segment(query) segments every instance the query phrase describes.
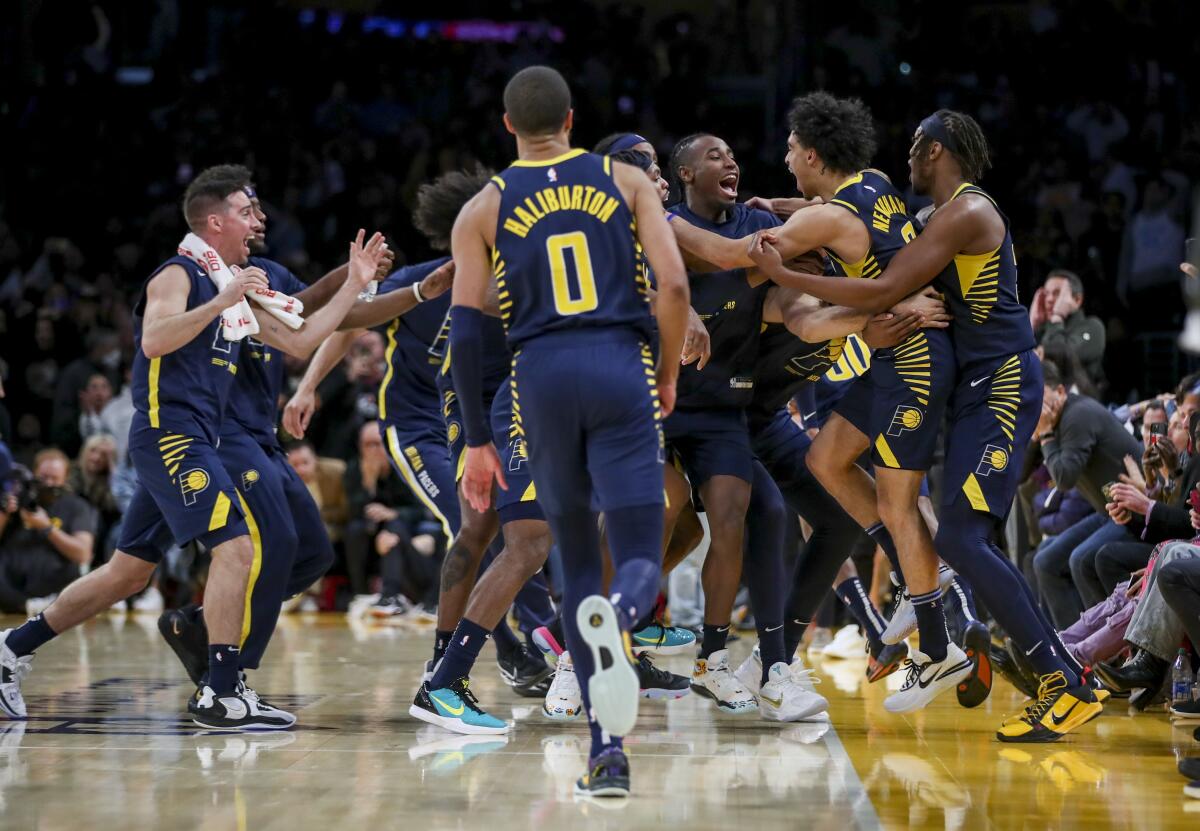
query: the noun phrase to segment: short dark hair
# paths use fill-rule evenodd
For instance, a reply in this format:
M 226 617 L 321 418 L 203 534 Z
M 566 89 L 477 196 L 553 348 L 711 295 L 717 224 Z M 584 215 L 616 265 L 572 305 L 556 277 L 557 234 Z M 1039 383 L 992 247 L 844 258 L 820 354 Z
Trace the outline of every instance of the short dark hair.
M 1060 268 L 1052 269 L 1047 275 L 1046 282 L 1056 278 L 1066 280 L 1074 297 L 1081 298 L 1084 294 L 1084 285 L 1082 279 L 1075 273 L 1069 270 Z
M 684 184 L 678 172 L 681 166 L 690 165 L 691 152 L 696 142 L 702 138 L 713 136 L 712 132 L 697 132 L 688 135 L 679 140 L 675 145 L 669 158 L 670 174 L 670 179 L 678 186 L 681 194 L 684 188 Z
M 413 215 L 414 226 L 428 239 L 432 247 L 439 250 L 448 250 L 454 223 L 463 206 L 481 190 L 495 174 L 480 164 L 472 170 L 467 169 L 448 172 L 427 183 L 421 185 L 417 192 L 417 200 Z
M 298 450 L 307 449 L 311 451 L 317 456 L 315 447 L 309 439 L 293 439 L 285 443 L 284 449 L 287 454 Z
M 1064 385 L 1063 376 L 1057 365 L 1053 361 L 1047 360 L 1043 360 L 1042 366 L 1044 385 L 1051 388 L 1056 388 Z
M 531 66 L 520 71 L 510 79 L 503 92 L 503 103 L 511 125 L 518 134 L 532 136 L 553 134 L 562 129 L 571 108 L 571 93 L 566 81 L 559 72 L 549 66 Z
M 971 116 L 961 112 L 945 109 L 936 111 L 937 116 L 945 126 L 957 149 L 945 148 L 958 162 L 963 175 L 967 181 L 976 182 L 991 168 L 990 152 L 986 138 L 979 124 Z M 920 150 L 925 153 L 935 139 L 927 135 L 922 140 Z
M 813 92 L 795 99 L 788 114 L 788 126 L 803 146 L 814 149 L 828 169 L 844 173 L 852 173 L 868 167 L 877 147 L 873 118 L 865 104 L 859 98 L 837 98 L 825 92 Z
M 185 192 L 182 206 L 186 222 L 193 231 L 198 231 L 203 227 L 205 219 L 217 205 L 233 193 L 242 190 L 251 184 L 252 178 L 249 169 L 241 165 L 218 165 L 206 169 L 196 176 L 188 186 Z
M 1166 412 L 1166 407 L 1163 401 L 1155 399 L 1149 402 L 1146 406 L 1143 415 L 1152 411 L 1158 412 L 1159 411 Z

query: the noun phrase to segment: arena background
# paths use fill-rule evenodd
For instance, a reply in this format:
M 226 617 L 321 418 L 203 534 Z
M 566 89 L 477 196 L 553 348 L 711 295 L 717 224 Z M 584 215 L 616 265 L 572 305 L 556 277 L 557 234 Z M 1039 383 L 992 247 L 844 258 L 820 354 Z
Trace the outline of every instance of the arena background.
M 357 226 L 383 229 L 408 261 L 429 253 L 408 220 L 415 188 L 439 172 L 478 161 L 502 167 L 514 152 L 501 124 L 500 88 L 514 69 L 537 61 L 565 71 L 576 95 L 576 143 L 586 146 L 615 129 L 635 129 L 653 139 L 664 161 L 675 139 L 700 128 L 727 138 L 743 165 L 742 194 L 790 195 L 793 185 L 782 164 L 785 108 L 795 94 L 818 88 L 861 96 L 875 112 L 881 144 L 876 164 L 903 183 L 909 138 L 918 119 L 940 105 L 961 108 L 979 117 L 994 150 L 995 167 L 984 183 L 1011 215 L 1026 298 L 1051 267 L 1071 268 L 1085 281 L 1087 311 L 1108 321 L 1108 400 L 1170 385 L 1186 368 L 1170 334 L 1182 313 L 1177 290 L 1164 286 L 1161 305 L 1130 317 L 1118 291 L 1125 228 L 1155 178 L 1170 183 L 1171 212 L 1182 228 L 1190 227 L 1189 191 L 1200 166 L 1200 124 L 1190 103 L 1197 95 L 1195 4 L 1142 2 L 988 3 L 851 2 L 439 3 L 437 20 L 414 16 L 416 5 L 402 2 L 188 2 L 180 0 L 5 3 L 0 118 L 7 141 L 0 198 L 0 344 L 7 397 L 0 432 L 23 456 L 48 441 L 53 368 L 77 356 L 83 335 L 96 323 L 119 329 L 128 360 L 130 298 L 152 267 L 169 253 L 184 231 L 177 202 L 187 178 L 209 164 L 241 161 L 253 167 L 269 210 L 271 254 L 311 280 L 336 263 Z M 1072 115 L 1109 106 L 1127 127 L 1103 147 L 1071 127 Z M 54 337 L 36 337 L 37 321 L 50 320 Z

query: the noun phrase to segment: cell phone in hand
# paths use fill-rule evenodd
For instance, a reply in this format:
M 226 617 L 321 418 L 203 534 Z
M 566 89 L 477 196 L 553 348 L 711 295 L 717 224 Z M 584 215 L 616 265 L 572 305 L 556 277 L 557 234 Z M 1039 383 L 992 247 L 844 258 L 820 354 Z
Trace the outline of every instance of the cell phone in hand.
M 1113 490 L 1117 482 L 1110 482 L 1102 486 L 1102 492 L 1105 498 L 1109 503 L 1113 502 L 1114 496 Z
M 1185 240 L 1185 261 L 1195 265 L 1200 266 L 1200 238 L 1194 237 Z
M 1166 422 L 1157 422 L 1149 425 L 1149 445 L 1157 444 L 1160 438 L 1167 434 L 1168 426 Z
M 1193 488 L 1188 495 L 1188 502 L 1193 510 L 1200 514 L 1200 489 L 1196 488 Z

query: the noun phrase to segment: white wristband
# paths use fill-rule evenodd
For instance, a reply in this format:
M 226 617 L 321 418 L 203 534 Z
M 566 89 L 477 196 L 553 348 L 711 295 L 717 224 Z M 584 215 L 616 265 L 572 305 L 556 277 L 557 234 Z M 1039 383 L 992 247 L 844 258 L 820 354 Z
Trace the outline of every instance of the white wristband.
M 422 295 L 420 291 L 419 282 L 414 282 L 411 287 L 412 288 L 412 292 L 418 304 L 425 302 L 425 299 Z

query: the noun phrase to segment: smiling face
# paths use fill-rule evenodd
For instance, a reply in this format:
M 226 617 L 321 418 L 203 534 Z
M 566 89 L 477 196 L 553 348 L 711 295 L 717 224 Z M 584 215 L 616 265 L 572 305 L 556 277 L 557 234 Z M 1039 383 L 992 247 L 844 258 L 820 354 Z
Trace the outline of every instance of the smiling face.
M 227 264 L 243 264 L 248 258 L 256 238 L 256 229 L 261 223 L 255 216 L 253 206 L 250 199 L 245 192 L 237 190 L 225 198 L 220 212 L 209 215 L 208 226 L 214 237 L 212 244 Z
M 267 214 L 266 215 L 261 202 L 257 195 L 250 198 L 253 216 L 256 223 L 254 227 L 254 239 L 250 246 L 251 252 L 258 253 L 265 251 L 266 247 L 265 238 Z
M 794 132 L 789 134 L 787 142 L 787 152 L 785 158 L 785 164 L 795 178 L 797 190 L 807 197 L 818 195 L 819 172 L 823 166 L 815 150 L 804 146 Z
M 724 140 L 714 136 L 701 136 L 693 142 L 688 155 L 687 163 L 680 166 L 680 177 L 689 193 L 689 197 L 723 209 L 729 209 L 736 203 L 740 178 L 740 169 L 734 158 L 733 152 Z

